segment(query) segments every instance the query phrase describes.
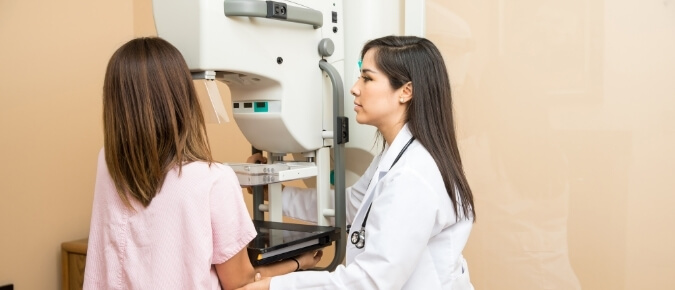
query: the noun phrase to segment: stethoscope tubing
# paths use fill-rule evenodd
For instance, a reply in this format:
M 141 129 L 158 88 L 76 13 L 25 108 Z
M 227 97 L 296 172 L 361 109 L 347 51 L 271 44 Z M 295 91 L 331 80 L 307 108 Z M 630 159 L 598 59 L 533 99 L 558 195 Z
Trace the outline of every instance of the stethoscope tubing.
M 352 244 L 354 244 L 356 248 L 360 249 L 364 247 L 366 238 L 365 234 L 365 229 L 367 221 L 370 211 L 372 207 L 372 200 L 362 223 L 361 229 L 357 232 L 352 232 L 350 239 Z M 399 153 L 393 162 L 389 169 L 390 171 L 397 162 L 413 141 L 414 141 L 415 137 L 413 136 L 404 146 Z

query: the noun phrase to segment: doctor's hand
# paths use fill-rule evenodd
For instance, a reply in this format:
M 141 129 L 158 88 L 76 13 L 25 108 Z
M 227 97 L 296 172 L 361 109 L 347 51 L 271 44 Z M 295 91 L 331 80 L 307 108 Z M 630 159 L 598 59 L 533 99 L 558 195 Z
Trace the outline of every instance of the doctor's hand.
M 267 158 L 263 156 L 262 157 L 262 153 L 256 153 L 248 157 L 246 162 L 249 163 L 255 163 L 266 164 L 267 162 Z
M 255 282 L 249 284 L 243 287 L 235 289 L 238 290 L 267 290 L 271 287 L 270 286 L 271 277 L 267 277 L 263 278 L 260 277 L 260 273 L 255 276 Z
M 262 153 L 255 153 L 247 158 L 246 163 L 267 164 L 267 158 L 262 155 Z M 264 200 L 268 202 L 268 190 L 267 186 L 263 186 L 264 194 Z M 246 188 L 248 193 L 252 195 L 253 191 L 252 187 L 248 186 L 244 188 Z M 282 191 L 284 187 L 285 187 L 282 183 Z
M 266 164 L 267 162 L 267 158 L 262 155 L 262 153 L 255 153 L 247 158 L 246 163 Z M 264 186 L 264 200 L 268 200 L 267 196 L 268 196 L 267 192 L 267 188 L 268 187 Z M 248 186 L 250 187 L 246 187 L 247 190 L 249 194 L 253 193 L 252 187 Z

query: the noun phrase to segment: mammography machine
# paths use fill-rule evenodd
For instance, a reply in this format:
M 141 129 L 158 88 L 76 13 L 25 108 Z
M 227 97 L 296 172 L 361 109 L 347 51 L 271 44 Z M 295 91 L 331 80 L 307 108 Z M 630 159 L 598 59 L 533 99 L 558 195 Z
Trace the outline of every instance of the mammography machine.
M 253 264 L 269 262 L 335 243 L 335 257 L 327 269 L 334 269 L 343 260 L 345 252 L 345 184 L 351 184 L 365 169 L 373 156 L 374 128 L 355 128 L 351 98 L 348 91 L 359 72 L 356 65 L 360 48 L 367 39 L 392 34 L 399 34 L 400 8 L 398 1 L 348 1 L 336 0 L 258 1 L 253 0 L 153 0 L 153 10 L 158 35 L 175 45 L 185 58 L 194 78 L 204 80 L 213 105 L 211 119 L 218 121 L 227 119 L 214 80 L 224 82 L 231 91 L 231 106 L 234 119 L 244 135 L 254 148 L 267 152 L 268 164 L 228 164 L 237 172 L 241 186 L 254 186 L 254 222 L 259 235 L 248 247 Z M 281 223 L 281 182 L 316 177 L 318 226 L 289 225 Z M 423 1 L 406 1 L 406 10 L 423 12 Z M 423 25 L 410 21 L 417 18 L 410 17 L 407 25 L 423 32 Z M 267 186 L 269 195 L 267 205 L 263 202 L 261 186 Z M 334 196 L 331 192 L 331 160 L 334 174 Z M 283 159 L 290 154 L 297 157 L 292 162 Z M 263 221 L 263 211 L 267 211 L 270 221 Z M 348 146 L 356 138 L 360 145 Z M 345 155 L 352 157 L 345 162 Z

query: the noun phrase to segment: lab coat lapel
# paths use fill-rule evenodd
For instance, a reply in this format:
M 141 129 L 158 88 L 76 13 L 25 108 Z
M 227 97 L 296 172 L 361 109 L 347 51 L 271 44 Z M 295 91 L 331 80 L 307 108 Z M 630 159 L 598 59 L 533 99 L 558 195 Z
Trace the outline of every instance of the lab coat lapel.
M 385 176 L 390 169 L 394 161 L 405 145 L 410 139 L 412 135 L 408 128 L 406 123 L 399 132 L 390 146 L 386 150 L 383 154 L 383 156 L 380 160 L 380 162 L 369 187 L 368 192 L 375 188 L 375 186 L 379 180 Z
M 399 132 L 391 146 L 387 146 L 383 152 L 378 167 L 373 176 L 368 187 L 362 203 L 354 218 L 351 228 L 350 233 L 360 230 L 367 211 L 374 197 L 374 191 L 379 181 L 386 175 L 400 151 L 402 150 L 406 143 L 412 136 L 406 124 Z M 360 249 L 356 248 L 351 242 L 347 242 L 346 264 L 350 264 L 354 260 L 355 256 L 362 252 L 366 248 Z M 349 240 L 350 235 L 346 236 Z
M 399 132 L 390 146 L 385 147 L 382 157 L 368 187 L 364 200 L 365 201 L 361 206 L 357 215 L 366 213 L 369 204 L 369 202 L 378 183 L 387 173 L 391 167 L 394 161 L 407 142 L 409 141 L 412 136 L 406 123 Z

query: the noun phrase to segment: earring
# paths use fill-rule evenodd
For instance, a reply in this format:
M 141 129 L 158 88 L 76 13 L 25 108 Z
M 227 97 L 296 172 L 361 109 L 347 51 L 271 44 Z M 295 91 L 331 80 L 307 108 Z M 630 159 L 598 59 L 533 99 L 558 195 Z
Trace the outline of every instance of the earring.
M 401 98 L 399 99 L 400 103 L 404 103 L 404 98 L 403 97 L 399 97 Z

